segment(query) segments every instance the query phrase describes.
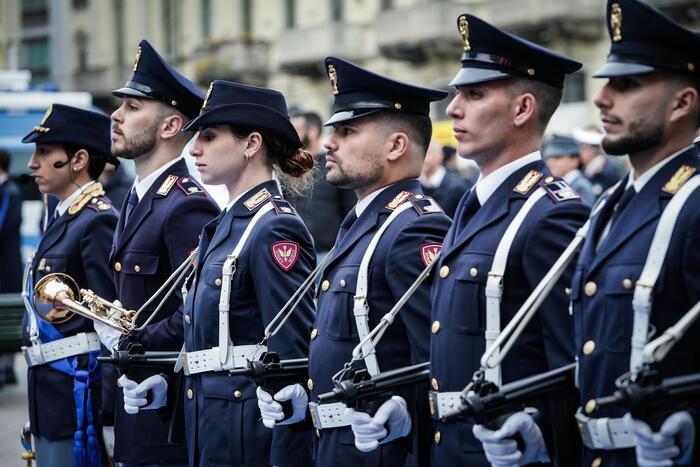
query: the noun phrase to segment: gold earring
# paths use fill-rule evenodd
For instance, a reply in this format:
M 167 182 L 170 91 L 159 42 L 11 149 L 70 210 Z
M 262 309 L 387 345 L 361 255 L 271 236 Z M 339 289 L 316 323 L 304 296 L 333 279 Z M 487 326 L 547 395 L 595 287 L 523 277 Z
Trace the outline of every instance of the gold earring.
M 244 154 L 244 158 L 248 161 L 252 160 L 253 157 L 249 152 L 245 151 Z

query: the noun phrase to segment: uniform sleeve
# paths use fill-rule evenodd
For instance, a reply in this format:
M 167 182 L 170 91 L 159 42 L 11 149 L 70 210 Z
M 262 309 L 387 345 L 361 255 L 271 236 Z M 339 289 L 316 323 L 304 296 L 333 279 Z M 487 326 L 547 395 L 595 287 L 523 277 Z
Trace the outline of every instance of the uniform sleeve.
M 295 216 L 283 214 L 268 218 L 253 241 L 251 256 L 252 275 L 263 323 L 266 327 L 309 275 L 315 266 L 315 253 L 310 235 L 301 221 Z M 310 290 L 304 297 L 277 335 L 271 338 L 268 344 L 270 350 L 278 352 L 281 359 L 304 358 L 308 356 L 309 335 L 314 318 L 314 306 Z M 311 458 L 313 438 L 313 431 L 287 426 L 278 426 L 273 429 L 273 436 L 270 454 L 270 464 L 280 466 L 303 466 L 314 464 Z M 273 247 L 276 243 L 278 248 L 284 245 L 277 242 L 292 242 L 298 245 L 298 259 L 286 272 L 274 258 Z
M 573 201 L 565 201 L 551 209 L 547 215 L 538 220 L 535 226 L 531 229 L 524 249 L 523 266 L 530 289 L 534 289 L 573 239 L 577 230 L 584 224 L 590 209 L 581 203 Z M 574 258 L 542 304 L 536 315 L 540 325 L 549 369 L 555 369 L 574 361 L 573 319 L 568 310 L 569 298 L 565 289 L 570 286 L 576 262 Z
M 442 243 L 451 222 L 447 216 L 441 213 L 436 213 L 418 217 L 402 228 L 393 243 L 388 253 L 385 268 L 387 277 L 391 278 L 389 285 L 395 302 L 399 300 L 420 274 L 426 266 L 422 258 L 421 250 L 424 245 Z M 431 306 L 430 293 L 431 283 L 435 274 L 431 274 L 418 288 L 400 311 L 398 317 L 404 325 L 407 331 L 411 349 L 411 360 L 412 364 L 422 363 L 429 360 L 430 335 L 430 310 Z
M 109 266 L 109 255 L 111 250 L 112 240 L 117 221 L 116 216 L 107 211 L 97 215 L 87 224 L 82 233 L 80 244 L 80 253 L 87 282 L 87 287 L 101 297 L 111 301 L 117 298 L 112 272 Z

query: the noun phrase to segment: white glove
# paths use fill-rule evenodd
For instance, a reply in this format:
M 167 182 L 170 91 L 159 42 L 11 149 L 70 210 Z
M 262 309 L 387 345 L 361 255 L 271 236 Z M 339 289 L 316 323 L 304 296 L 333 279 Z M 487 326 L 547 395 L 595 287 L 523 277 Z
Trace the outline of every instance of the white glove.
M 105 347 L 110 351 L 114 351 L 117 347 L 122 334 L 117 330 L 98 321 L 93 321 L 94 328 L 97 333 L 100 340 Z M 117 307 L 122 307 L 120 300 L 116 300 L 112 303 Z
M 680 465 L 691 465 L 695 431 L 693 419 L 687 411 L 680 411 L 669 416 L 662 425 L 659 432 L 653 432 L 646 422 L 632 418 L 631 414 L 628 413 L 623 417 L 628 428 L 633 434 L 635 439 L 637 464 L 641 467 L 650 467 Z M 678 438 L 680 446 L 676 444 L 676 438 Z
M 306 392 L 300 384 L 287 385 L 273 396 L 259 387 L 256 390 L 258 401 L 258 406 L 262 416 L 263 424 L 268 428 L 272 429 L 276 425 L 286 425 L 298 423 L 306 418 L 306 411 L 308 404 L 308 397 Z M 293 411 L 289 418 L 285 419 L 282 406 L 279 402 L 291 400 Z
M 481 441 L 487 458 L 493 467 L 508 467 L 540 462 L 550 462 L 542 434 L 540 429 L 531 416 L 523 411 L 511 414 L 499 430 L 492 431 L 480 425 L 473 426 L 473 433 L 476 438 Z M 519 433 L 525 444 L 525 452 L 520 451 L 515 440 L 509 438 Z
M 394 396 L 381 405 L 373 417 L 366 413 L 349 408 L 345 408 L 345 418 L 350 421 L 352 430 L 355 437 L 355 447 L 362 452 L 369 452 L 375 450 L 378 446 L 409 434 L 411 430 L 412 422 L 407 410 L 406 400 L 399 396 Z
M 139 384 L 127 378 L 126 375 L 122 375 L 117 382 L 123 387 L 124 403 L 124 408 L 127 414 L 135 414 L 142 410 L 149 410 L 161 408 L 166 405 L 167 399 L 167 381 L 160 375 L 152 375 Z M 147 394 L 149 390 L 152 391 L 153 399 L 152 403 L 147 405 Z

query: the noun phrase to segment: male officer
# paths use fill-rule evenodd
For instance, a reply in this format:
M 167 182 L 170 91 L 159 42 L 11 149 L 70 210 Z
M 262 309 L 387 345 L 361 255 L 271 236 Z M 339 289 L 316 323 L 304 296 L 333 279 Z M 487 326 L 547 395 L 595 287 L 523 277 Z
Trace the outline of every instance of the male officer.
M 331 184 L 356 191 L 358 202 L 342 223 L 335 246 L 325 270 L 319 293 L 316 319 L 311 335 L 308 388 L 312 398 L 333 388 L 332 376 L 350 359 L 352 351 L 359 341 L 401 297 L 435 255 L 449 226 L 449 220 L 433 200 L 424 196 L 417 181 L 431 134 L 429 103 L 445 98 L 446 92 L 402 83 L 373 73 L 341 59 L 328 56 L 325 65 L 335 99 L 334 113 L 326 123 L 335 129 L 326 144 L 327 179 Z M 316 465 L 405 465 L 411 440 L 401 439 L 411 432 L 410 408 L 414 402 L 395 395 L 380 407 L 376 417 L 350 410 L 331 428 L 317 425 L 319 436 L 316 452 Z M 428 356 L 429 281 L 425 281 L 418 289 L 401 311 L 377 348 L 376 359 L 368 358 L 364 363 L 371 374 L 426 361 Z M 282 419 L 281 406 L 271 398 L 258 400 L 264 421 L 271 425 Z M 307 401 L 307 393 L 298 385 L 286 388 L 275 396 L 276 401 L 292 399 L 294 405 Z M 370 254 L 368 268 L 361 267 L 371 241 L 380 234 L 377 246 Z M 394 217 L 382 235 L 378 232 L 395 210 L 409 208 Z M 354 302 L 359 299 L 368 314 L 354 313 Z M 303 419 L 306 412 L 299 410 L 292 415 L 291 421 Z
M 596 198 L 593 192 L 592 184 L 581 171 L 581 161 L 579 145 L 573 138 L 560 135 L 553 135 L 545 144 L 542 151 L 542 156 L 552 174 L 556 177 L 563 178 L 579 195 L 584 202 L 590 206 L 595 202 Z
M 432 197 L 444 211 L 448 216 L 453 217 L 460 200 L 466 191 L 471 188 L 472 184 L 446 168 L 444 164 L 444 148 L 437 140 L 433 139 L 430 144 L 427 151 L 421 175 L 419 179 L 421 187 L 425 194 Z
M 436 408 L 446 404 L 469 383 L 485 349 L 505 326 L 571 240 L 586 218 L 588 210 L 566 182 L 551 176 L 540 156 L 539 148 L 545 127 L 560 102 L 565 75 L 579 69 L 581 64 L 503 31 L 469 14 L 458 17 L 458 26 L 463 42 L 462 67 L 452 81 L 458 92 L 446 111 L 452 119 L 460 156 L 475 160 L 482 174 L 474 187 L 460 202 L 452 227 L 445 240 L 432 295 L 431 385 Z M 502 364 L 484 376 L 498 385 L 563 366 L 573 361 L 572 324 L 568 313 L 565 285 L 571 276 L 564 273 L 565 278 L 556 285 Z M 450 423 L 436 422 L 432 458 L 435 465 L 488 466 L 487 458 L 498 465 L 501 453 L 518 463 L 547 462 L 551 456 L 544 444 L 526 444 L 525 452 L 520 452 L 513 441 L 505 439 L 519 432 L 528 441 L 530 433 L 540 431 L 530 415 L 520 412 L 509 419 L 502 430 L 492 432 L 482 427 L 463 421 Z M 555 431 L 550 425 L 560 422 L 549 416 L 549 407 L 542 407 L 548 442 Z M 514 235 L 504 235 L 508 228 Z
M 194 85 L 164 61 L 147 41 L 142 40 L 139 45 L 132 79 L 112 93 L 122 98 L 122 104 L 112 115 L 112 152 L 115 156 L 134 160 L 137 177 L 128 199 L 122 208 L 114 239 L 110 261 L 113 270 L 119 301 L 129 309 L 138 309 L 148 300 L 197 245 L 202 227 L 218 214 L 219 209 L 188 173 L 185 161 L 180 156 L 189 135 L 181 132 L 185 124 L 197 115 L 203 102 L 203 95 Z M 168 424 L 155 410 L 140 411 L 137 415 L 128 415 L 123 411 L 122 391 L 117 391 L 115 409 L 115 460 L 127 464 L 188 464 L 185 445 L 167 446 Z M 150 332 L 148 327 L 137 337 L 148 349 L 179 350 L 183 342 L 182 313 L 174 313 L 181 305 L 181 297 L 178 290 L 166 300 L 153 322 L 169 319 L 168 325 L 160 325 L 157 332 Z M 139 317 L 139 325 L 151 314 L 161 301 L 159 296 Z M 116 340 L 113 334 L 103 331 L 109 342 L 108 348 L 112 348 Z
M 106 115 L 58 104 L 51 105 L 42 120 L 21 142 L 36 144 L 28 166 L 41 193 L 55 195 L 58 203 L 42 237 L 26 276 L 27 293 L 23 351 L 28 363 L 29 414 L 32 433 L 34 437 L 38 465 L 44 467 L 75 465 L 99 466 L 101 455 L 97 415 L 100 397 L 100 375 L 97 363 L 100 343 L 90 320 L 76 315 L 64 315 L 49 305 L 34 302 L 32 296 L 35 283 L 50 274 L 63 273 L 71 277 L 80 288 L 89 289 L 110 301 L 116 296 L 108 259 L 111 241 L 117 221 L 117 213 L 97 179 L 108 161 L 118 165 L 118 161 L 111 155 L 109 146 L 110 120 Z
M 670 203 L 682 198 L 684 185 L 692 181 L 700 165 L 698 151 L 692 143 L 700 122 L 700 38 L 640 0 L 615 0 L 608 2 L 607 16 L 611 47 L 606 64 L 594 76 L 609 79 L 595 98 L 606 134 L 602 146 L 608 154 L 620 156 L 628 154 L 631 165 L 630 173 L 604 195 L 600 209 L 592 217 L 590 232 L 582 249 L 571 287 L 571 298 L 575 324 L 581 411 L 577 416 L 585 445 L 584 466 L 635 466 L 635 449 L 638 465 L 699 465 L 698 443 L 693 447 L 695 424 L 688 411 L 677 412 L 661 422 L 660 432 L 656 433 L 642 420 L 623 421 L 624 410 L 617 408 L 596 409 L 592 399 L 613 394 L 617 377 L 638 367 L 642 349 L 652 334 L 658 335 L 675 322 L 700 299 L 700 251 L 696 244 L 700 229 L 700 190 L 693 191 L 676 219 L 664 221 L 665 238 L 670 240 L 667 251 L 649 246 Z M 663 377 L 700 372 L 697 344 L 700 334 L 694 326 L 657 367 Z

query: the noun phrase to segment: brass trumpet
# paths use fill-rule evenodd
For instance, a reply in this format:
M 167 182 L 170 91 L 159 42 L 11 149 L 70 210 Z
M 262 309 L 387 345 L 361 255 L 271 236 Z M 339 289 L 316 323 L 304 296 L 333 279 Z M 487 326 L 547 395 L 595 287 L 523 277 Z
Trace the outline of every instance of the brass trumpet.
M 92 320 L 100 322 L 125 334 L 129 334 L 135 328 L 135 318 L 138 313 L 134 310 L 128 310 L 94 294 L 90 289 L 80 289 L 77 284 L 70 276 L 60 273 L 52 273 L 45 276 L 34 286 L 33 295 L 34 306 L 37 312 L 42 319 L 52 324 L 58 324 L 69 320 L 76 314 Z

